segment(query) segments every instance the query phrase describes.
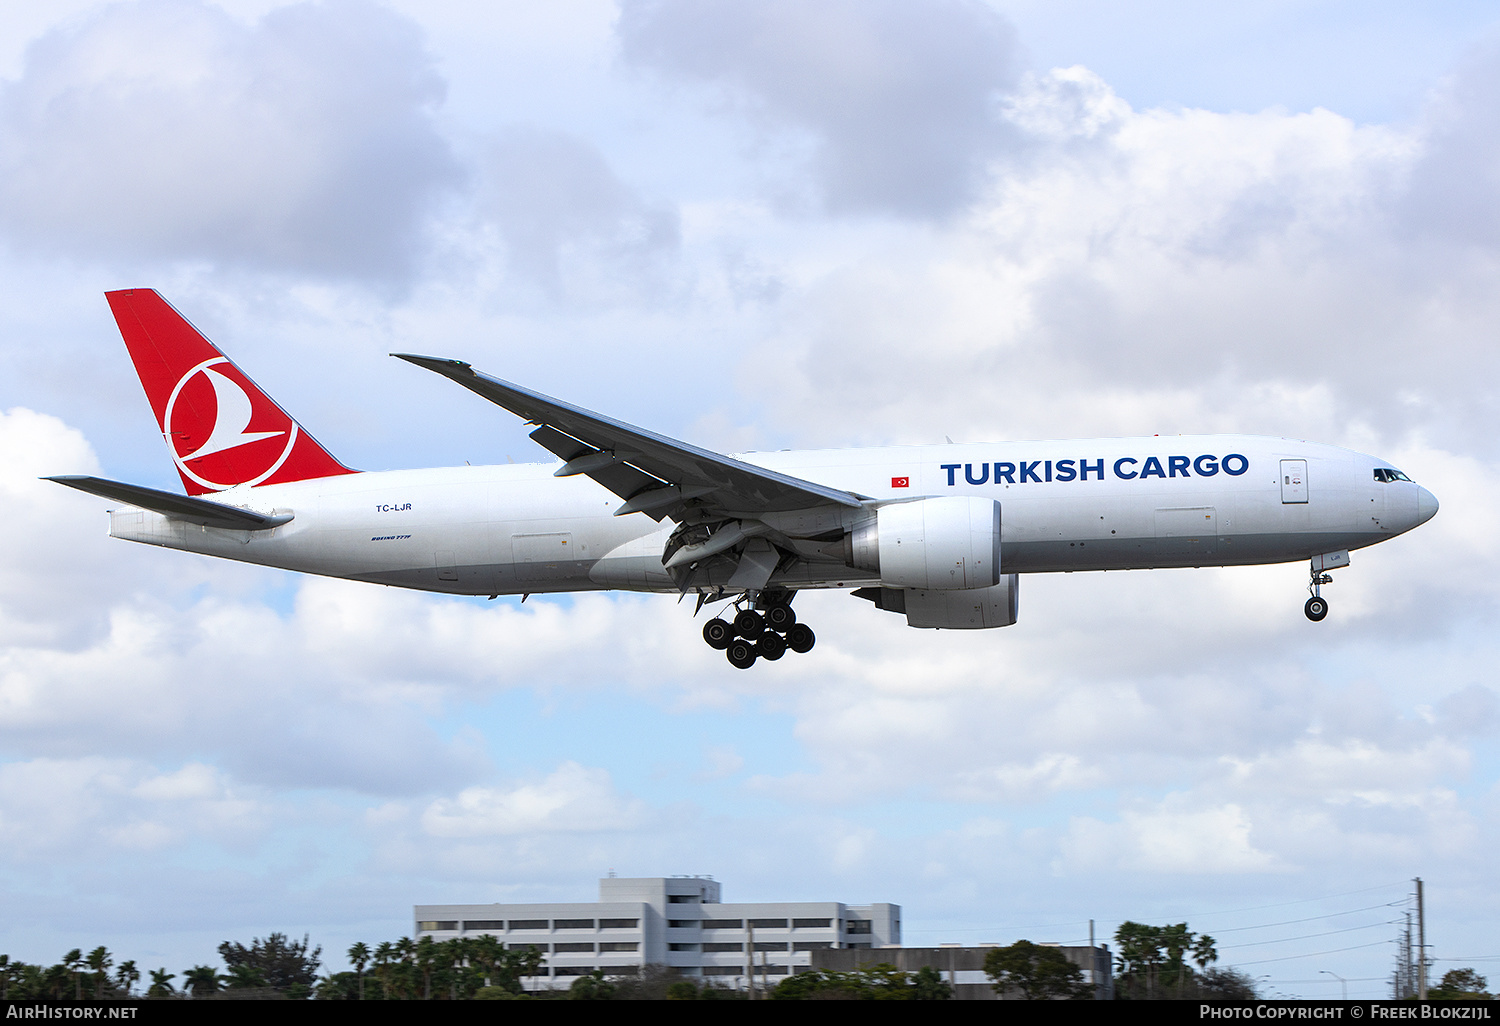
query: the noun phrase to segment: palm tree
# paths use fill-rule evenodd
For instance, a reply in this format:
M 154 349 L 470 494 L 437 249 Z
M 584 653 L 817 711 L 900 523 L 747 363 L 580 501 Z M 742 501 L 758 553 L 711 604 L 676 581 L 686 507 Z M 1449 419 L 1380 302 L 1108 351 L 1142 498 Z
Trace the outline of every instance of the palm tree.
M 86 964 L 94 974 L 95 990 L 95 1000 L 103 1000 L 103 988 L 108 980 L 108 970 L 113 964 L 113 959 L 105 947 L 101 945 L 89 953 L 86 960 Z
M 197 999 L 220 991 L 225 978 L 210 966 L 196 966 L 184 972 L 184 990 Z
M 415 948 L 415 956 L 417 964 L 422 973 L 424 982 L 424 989 L 423 1000 L 431 1000 L 431 979 L 438 953 L 437 944 L 430 935 L 424 935 L 417 942 Z
M 382 998 L 388 1000 L 392 998 L 393 992 L 390 980 L 391 968 L 391 963 L 395 955 L 395 948 L 389 941 L 379 943 L 374 954 L 377 976 L 380 980 L 382 988 Z
M 174 988 L 169 981 L 176 978 L 176 974 L 168 973 L 164 967 L 150 972 L 152 982 L 146 994 L 146 998 L 164 998 L 176 993 Z
M 262 989 L 268 986 L 266 976 L 262 970 L 243 963 L 230 967 L 226 976 L 221 978 L 226 980 L 228 989 Z
M 357 942 L 348 949 L 348 958 L 355 968 L 359 984 L 359 1000 L 365 1000 L 364 977 L 364 970 L 371 956 L 369 948 L 362 942 Z
M 123 992 L 124 998 L 129 999 L 132 995 L 133 985 L 140 980 L 140 974 L 133 959 L 120 964 L 116 973 L 116 988 Z
M 71 972 L 75 986 L 75 1000 L 82 1001 L 81 984 L 81 970 L 84 964 L 81 949 L 72 949 L 64 956 L 61 964 L 67 972 Z

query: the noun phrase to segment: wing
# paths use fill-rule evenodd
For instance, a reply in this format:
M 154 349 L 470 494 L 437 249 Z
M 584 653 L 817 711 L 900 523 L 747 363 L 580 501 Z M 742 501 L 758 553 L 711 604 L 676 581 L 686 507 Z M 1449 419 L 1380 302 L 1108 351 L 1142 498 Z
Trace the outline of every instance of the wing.
M 154 489 L 87 476 L 52 476 L 45 479 L 105 498 L 120 501 L 174 518 L 209 527 L 239 530 L 269 530 L 293 520 L 292 514 L 269 515 L 204 499 L 179 495 Z
M 584 473 L 626 501 L 616 515 L 643 511 L 658 521 L 667 515 L 677 520 L 688 506 L 727 518 L 742 519 L 829 505 L 860 509 L 865 497 L 755 466 L 585 410 L 482 373 L 461 361 L 405 354 L 391 354 L 447 377 L 539 427 L 530 434 L 535 441 L 565 461 L 556 476 Z

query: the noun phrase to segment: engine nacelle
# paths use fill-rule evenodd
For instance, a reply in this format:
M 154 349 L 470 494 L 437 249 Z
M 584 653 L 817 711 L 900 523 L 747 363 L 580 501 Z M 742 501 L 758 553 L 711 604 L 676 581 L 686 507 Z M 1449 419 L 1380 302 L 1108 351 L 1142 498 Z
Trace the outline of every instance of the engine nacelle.
M 880 507 L 875 515 L 856 525 L 849 538 L 848 562 L 853 566 L 879 573 L 882 587 L 939 591 L 985 589 L 1000 585 L 1001 506 L 998 500 L 953 496 L 894 503 Z
M 909 627 L 951 629 L 984 629 L 1009 626 L 1016 622 L 1018 614 L 1018 574 L 1004 575 L 999 584 L 986 588 L 963 590 L 936 590 L 881 588 L 862 588 L 852 592 L 855 596 L 870 601 L 881 609 L 905 614 Z
M 1016 622 L 1018 611 L 1018 574 L 1002 576 L 1000 583 L 987 588 L 943 591 L 907 589 L 904 593 L 907 622 L 910 627 L 953 629 L 983 629 L 1010 626 Z

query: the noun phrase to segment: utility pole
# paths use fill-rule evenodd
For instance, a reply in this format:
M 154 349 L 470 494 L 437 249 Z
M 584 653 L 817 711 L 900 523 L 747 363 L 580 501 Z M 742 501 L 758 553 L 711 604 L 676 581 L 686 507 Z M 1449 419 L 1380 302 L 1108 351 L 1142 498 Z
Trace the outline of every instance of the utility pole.
M 1102 997 L 1097 962 L 1097 952 L 1095 946 L 1095 920 L 1089 919 L 1089 928 L 1090 967 L 1089 976 L 1089 981 L 1093 987 L 1096 1001 Z
M 1425 926 L 1423 880 L 1419 877 L 1415 878 L 1417 902 L 1418 932 L 1418 1000 L 1427 1000 L 1427 961 L 1425 939 Z
M 757 1000 L 756 989 L 754 955 L 755 946 L 753 921 L 747 919 L 746 923 L 748 930 L 747 950 L 746 954 L 748 983 L 749 987 L 749 1000 Z

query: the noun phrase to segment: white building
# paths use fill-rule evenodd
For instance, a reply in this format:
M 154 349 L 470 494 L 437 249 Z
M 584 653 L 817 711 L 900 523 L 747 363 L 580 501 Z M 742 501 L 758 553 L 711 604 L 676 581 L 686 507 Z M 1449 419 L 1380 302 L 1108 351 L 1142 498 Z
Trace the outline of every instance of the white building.
M 752 957 L 755 975 L 776 978 L 809 966 L 814 950 L 900 946 L 900 907 L 892 904 L 848 905 L 838 902 L 722 903 L 720 883 L 708 877 L 601 878 L 597 903 L 415 905 L 416 935 L 440 940 L 491 933 L 512 949 L 535 947 L 545 954 L 545 976 L 528 982 L 543 986 L 600 969 L 607 973 L 632 974 L 648 963 L 676 967 L 684 976 L 718 978 L 732 987 L 743 983 Z

